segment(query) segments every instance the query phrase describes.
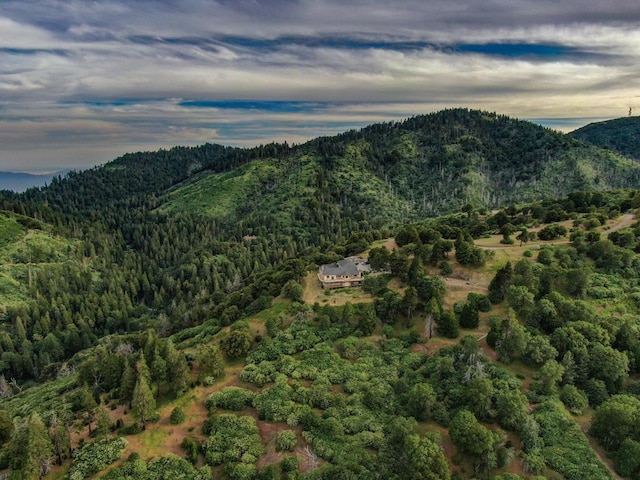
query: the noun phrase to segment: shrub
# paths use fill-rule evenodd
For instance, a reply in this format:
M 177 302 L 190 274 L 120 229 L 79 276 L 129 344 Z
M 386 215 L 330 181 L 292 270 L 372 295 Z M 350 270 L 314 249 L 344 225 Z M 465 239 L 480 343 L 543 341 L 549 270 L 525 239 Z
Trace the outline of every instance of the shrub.
M 547 401 L 534 411 L 533 416 L 539 422 L 541 436 L 545 442 L 541 452 L 548 465 L 569 480 L 577 480 L 587 478 L 591 480 L 611 480 L 611 475 L 607 469 L 599 460 L 594 451 L 590 447 L 587 439 L 580 428 L 566 412 L 562 405 L 556 401 Z
M 179 407 L 175 407 L 172 411 L 170 415 L 170 423 L 174 425 L 176 425 L 180 424 L 184 422 L 186 418 L 185 412 Z
M 119 433 L 123 435 L 134 435 L 140 433 L 142 430 L 142 426 L 139 422 L 135 422 L 130 425 L 126 426 L 124 426 L 119 429 Z
M 633 480 L 640 478 L 640 443 L 631 439 L 625 439 L 614 457 L 615 463 L 614 463 L 616 471 L 622 476 L 635 478 Z
M 276 442 L 276 451 L 293 451 L 297 442 L 297 437 L 295 432 L 291 430 L 284 430 L 278 434 Z
M 565 226 L 557 224 L 552 224 L 545 227 L 538 232 L 538 238 L 543 241 L 554 240 L 562 236 L 566 236 L 568 232 Z
M 186 459 L 192 464 L 196 464 L 198 457 L 198 446 L 199 448 L 198 442 L 194 439 L 190 437 L 185 437 L 182 442 L 181 445 L 182 450 L 186 453 Z
M 102 440 L 86 445 L 74 452 L 73 456 L 72 465 L 68 476 L 69 480 L 82 480 L 104 469 L 109 465 L 119 459 L 124 449 L 127 445 L 127 441 L 122 436 L 114 439 Z
M 263 450 L 255 418 L 246 416 L 226 415 L 216 415 L 210 419 L 209 431 L 210 435 L 203 446 L 206 463 L 213 466 L 227 462 L 228 467 L 244 464 L 252 464 L 263 454 Z
M 386 291 L 389 278 L 387 275 L 367 275 L 363 282 L 362 288 L 364 291 L 373 295 L 378 295 Z
M 248 324 L 245 322 L 238 322 L 233 325 L 229 334 L 221 341 L 222 349 L 229 358 L 237 358 L 245 356 L 248 352 L 251 346 L 252 336 Z
M 251 405 L 255 396 L 255 393 L 245 389 L 237 387 L 227 387 L 218 392 L 215 392 L 208 396 L 205 402 L 206 407 L 210 410 L 217 408 L 238 411 L 246 407 Z
M 285 456 L 281 462 L 281 465 L 282 471 L 287 472 L 292 472 L 297 471 L 299 464 L 299 460 L 297 456 Z
M 574 386 L 569 384 L 563 386 L 560 392 L 560 399 L 569 410 L 572 413 L 579 416 L 587 406 L 588 402 L 586 395 Z
M 467 297 L 467 302 L 471 304 L 474 308 L 481 312 L 489 312 L 491 309 L 491 303 L 488 297 L 484 295 L 473 292 L 470 292 Z

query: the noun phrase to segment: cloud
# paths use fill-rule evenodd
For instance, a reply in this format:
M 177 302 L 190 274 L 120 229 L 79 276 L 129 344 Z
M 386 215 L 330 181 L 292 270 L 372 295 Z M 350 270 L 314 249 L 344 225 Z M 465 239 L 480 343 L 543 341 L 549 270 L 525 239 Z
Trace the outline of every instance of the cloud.
M 577 2 L 496 0 L 455 2 L 441 0 L 389 2 L 356 0 L 347 7 L 336 0 L 305 1 L 223 0 L 149 1 L 5 0 L 0 17 L 0 164 L 5 169 L 31 165 L 86 166 L 105 161 L 127 151 L 211 141 L 246 146 L 276 140 L 298 141 L 380 121 L 392 120 L 454 106 L 482 108 L 523 118 L 541 119 L 564 130 L 598 118 L 619 117 L 638 101 L 640 46 L 640 6 L 635 1 Z

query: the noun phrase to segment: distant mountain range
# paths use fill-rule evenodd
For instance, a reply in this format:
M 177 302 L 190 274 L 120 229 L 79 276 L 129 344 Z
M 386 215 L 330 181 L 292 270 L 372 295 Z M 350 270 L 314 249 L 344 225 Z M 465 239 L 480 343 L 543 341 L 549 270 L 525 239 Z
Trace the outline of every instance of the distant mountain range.
M 4 172 L 0 171 L 0 190 L 11 190 L 15 192 L 22 192 L 33 187 L 42 187 L 50 183 L 54 176 L 63 175 L 67 172 L 63 171 L 45 174 L 34 174 L 18 172 Z

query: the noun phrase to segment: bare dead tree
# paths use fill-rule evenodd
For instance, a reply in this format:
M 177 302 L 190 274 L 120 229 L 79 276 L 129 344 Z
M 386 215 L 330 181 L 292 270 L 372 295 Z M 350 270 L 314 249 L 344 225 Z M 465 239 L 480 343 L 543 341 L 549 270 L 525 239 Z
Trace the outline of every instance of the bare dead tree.
M 123 342 L 125 343 L 121 343 L 116 347 L 114 352 L 118 355 L 127 356 L 132 354 L 135 353 L 135 349 L 132 344 L 128 342 Z
M 308 457 L 310 462 L 310 470 L 314 470 L 318 465 L 318 458 L 316 454 L 312 451 L 309 445 L 307 445 L 302 451 L 304 455 Z
M 71 366 L 67 364 L 64 364 L 59 371 L 57 375 L 57 378 L 63 378 L 68 376 L 76 372 L 75 366 Z
M 434 317 L 433 313 L 429 313 L 427 316 L 425 324 L 425 328 L 424 333 L 426 337 L 430 339 L 433 337 L 434 333 Z
M 23 389 L 17 382 L 13 377 L 9 383 L 10 386 L 14 388 L 19 392 L 17 393 L 21 393 Z
M 0 375 L 0 399 L 5 399 L 13 397 L 13 391 L 11 388 L 4 375 Z

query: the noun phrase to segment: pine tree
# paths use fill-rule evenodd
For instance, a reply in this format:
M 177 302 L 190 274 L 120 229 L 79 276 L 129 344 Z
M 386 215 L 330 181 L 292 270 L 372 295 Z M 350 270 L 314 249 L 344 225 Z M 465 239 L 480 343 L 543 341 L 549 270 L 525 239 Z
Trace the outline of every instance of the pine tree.
M 119 394 L 121 401 L 128 403 L 130 408 L 137 377 L 135 370 L 131 364 L 131 362 L 127 359 L 125 368 L 122 377 L 120 385 Z
M 409 325 L 412 320 L 412 315 L 418 304 L 418 294 L 415 287 L 409 286 L 406 290 L 403 299 L 403 305 L 406 309 L 407 313 L 407 321 Z
M 489 292 L 488 296 L 492 304 L 496 304 L 501 303 L 504 299 L 508 288 L 511 283 L 513 275 L 513 269 L 511 263 L 507 261 L 506 265 L 499 270 L 491 281 L 488 288 Z
M 54 454 L 57 458 L 58 465 L 62 465 L 64 459 L 70 457 L 71 453 L 71 445 L 69 431 L 67 423 L 67 417 L 66 412 L 59 413 L 54 411 L 49 420 L 49 435 L 52 441 Z
M 139 375 L 133 392 L 132 405 L 132 412 L 134 416 L 140 420 L 144 430 L 146 427 L 146 423 L 154 414 L 156 407 L 156 402 L 152 391 L 144 375 Z
M 96 427 L 95 432 L 98 438 L 103 438 L 109 433 L 111 426 L 111 420 L 105 407 L 102 403 L 95 408 Z
M 167 340 L 165 347 L 165 356 L 167 367 L 167 381 L 169 391 L 176 395 L 177 395 L 185 389 L 190 379 L 189 367 L 183 354 L 177 350 L 175 348 L 171 340 Z
M 16 430 L 9 445 L 7 456 L 10 460 L 10 466 L 13 471 L 20 471 L 21 475 L 17 477 L 26 480 L 38 479 L 41 478 L 42 472 L 47 469 L 47 464 L 51 456 L 53 450 L 53 446 L 46 428 L 39 414 L 34 411 Z
M 89 434 L 92 430 L 91 423 L 94 419 L 94 410 L 97 404 L 93 395 L 86 382 L 83 387 L 79 393 L 79 402 L 82 408 L 85 413 L 88 423 L 89 427 Z
M 14 426 L 11 418 L 6 410 L 0 408 L 0 445 L 4 445 L 10 439 L 13 432 L 13 428 Z
M 198 356 L 197 356 L 199 368 L 199 378 L 202 380 L 207 377 L 218 378 L 224 371 L 224 361 L 221 353 L 218 347 L 213 344 L 208 344 L 206 345 L 202 345 L 198 351 Z

